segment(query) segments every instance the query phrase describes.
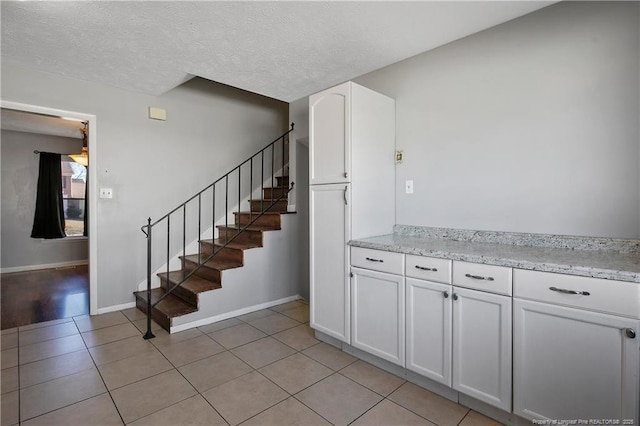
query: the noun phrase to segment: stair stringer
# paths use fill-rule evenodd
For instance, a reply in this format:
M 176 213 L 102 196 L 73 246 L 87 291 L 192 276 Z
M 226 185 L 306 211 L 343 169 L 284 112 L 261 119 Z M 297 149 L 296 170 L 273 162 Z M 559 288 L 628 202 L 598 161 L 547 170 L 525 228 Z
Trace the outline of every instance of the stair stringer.
M 276 304 L 284 299 L 297 298 L 300 276 L 300 261 L 296 235 L 301 231 L 299 214 L 282 214 L 282 230 L 264 231 L 263 236 L 263 247 L 244 250 L 244 267 L 222 271 L 222 288 L 205 292 L 199 294 L 199 311 L 193 313 L 173 318 L 171 333 L 215 322 L 225 318 L 226 314 L 241 312 L 246 313 Z
M 225 223 L 234 224 L 234 216 L 233 212 L 241 211 L 237 203 L 229 206 L 226 217 L 227 221 L 226 223 L 224 214 L 215 222 L 214 226 L 210 226 L 202 231 L 200 236 L 200 240 L 211 239 L 218 236 L 216 227 L 225 225 Z M 151 280 L 151 289 L 160 288 L 160 279 L 157 274 L 167 272 L 167 262 L 163 262 L 155 271 L 152 271 Z M 247 196 L 241 199 L 240 207 L 249 205 L 249 199 L 262 199 L 262 187 L 259 185 L 252 189 L 252 197 Z M 184 253 L 180 250 L 169 259 L 169 270 L 173 271 L 181 269 L 182 265 L 180 258 Z M 185 252 L 187 255 L 198 253 L 199 239 L 194 239 L 186 244 L 186 248 Z M 146 278 L 137 284 L 137 291 L 143 291 L 147 289 L 147 280 Z M 271 187 L 271 177 L 267 177 L 263 182 L 263 188 Z M 282 175 L 282 168 L 275 171 L 276 175 Z M 274 177 L 274 185 L 276 180 Z

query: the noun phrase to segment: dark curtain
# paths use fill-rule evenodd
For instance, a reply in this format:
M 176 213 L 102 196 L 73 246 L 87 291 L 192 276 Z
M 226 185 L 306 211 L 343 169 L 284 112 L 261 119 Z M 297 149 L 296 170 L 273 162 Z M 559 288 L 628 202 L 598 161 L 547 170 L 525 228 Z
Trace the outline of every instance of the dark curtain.
M 83 236 L 88 236 L 88 205 L 89 207 L 88 198 L 88 175 L 89 177 L 88 169 L 88 165 L 86 168 L 85 186 L 84 205 L 84 209 L 83 226 L 84 224 Z
M 61 175 L 61 154 L 40 152 L 39 169 L 35 215 L 31 236 L 33 238 L 41 238 L 48 239 L 63 238 L 66 236 L 64 231 L 65 225 L 63 206 L 62 186 Z

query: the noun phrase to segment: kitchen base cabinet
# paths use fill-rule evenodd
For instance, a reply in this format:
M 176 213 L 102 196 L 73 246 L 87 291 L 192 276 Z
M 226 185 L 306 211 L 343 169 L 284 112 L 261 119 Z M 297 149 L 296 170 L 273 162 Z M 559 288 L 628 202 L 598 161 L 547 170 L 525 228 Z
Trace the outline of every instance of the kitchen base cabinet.
M 621 422 L 605 424 L 638 424 L 640 369 L 638 328 L 640 321 L 611 315 L 533 301 L 514 299 L 514 414 L 530 419 L 580 419 L 613 420 Z
M 370 353 L 400 366 L 404 366 L 405 356 L 405 313 L 404 309 L 405 295 L 404 280 L 402 276 L 352 267 L 351 287 L 352 313 L 352 346 Z
M 406 368 L 440 383 L 451 386 L 451 353 L 452 331 L 452 287 L 449 285 L 411 278 L 406 278 Z
M 512 351 L 512 299 L 507 296 L 457 287 L 453 287 L 453 388 L 479 400 L 507 411 L 511 411 Z

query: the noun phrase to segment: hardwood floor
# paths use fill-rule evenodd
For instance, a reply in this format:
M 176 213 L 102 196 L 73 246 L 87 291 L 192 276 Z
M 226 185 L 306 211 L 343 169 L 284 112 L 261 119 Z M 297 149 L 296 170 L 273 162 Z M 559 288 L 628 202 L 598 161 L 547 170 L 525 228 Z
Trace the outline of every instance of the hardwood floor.
M 88 265 L 64 268 L 1 274 L 0 278 L 1 284 L 0 303 L 1 311 L 1 330 L 46 321 L 87 314 L 89 313 L 89 288 Z

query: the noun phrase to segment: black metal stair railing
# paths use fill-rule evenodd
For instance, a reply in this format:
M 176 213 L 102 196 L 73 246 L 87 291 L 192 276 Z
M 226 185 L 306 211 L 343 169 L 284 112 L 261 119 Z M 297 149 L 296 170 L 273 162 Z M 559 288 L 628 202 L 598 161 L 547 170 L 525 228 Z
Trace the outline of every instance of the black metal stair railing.
M 289 134 L 294 130 L 294 123 L 291 123 L 291 128 L 262 149 L 156 221 L 152 222 L 148 217 L 148 223 L 140 228 L 147 238 L 147 310 L 146 314 L 147 322 L 147 330 L 143 338 L 148 339 L 155 337 L 151 330 L 151 321 L 152 309 L 179 287 L 232 242 L 289 193 L 293 188 L 294 184 L 283 186 L 277 198 L 273 195 L 275 190 L 274 183 L 276 176 L 276 145 L 280 144 L 280 167 L 284 177 L 285 157 L 285 147 Z M 166 222 L 167 231 L 166 236 L 166 279 L 169 284 L 169 278 L 171 254 L 171 217 L 181 212 L 182 218 L 182 258 L 186 257 L 187 235 L 187 205 L 193 202 L 197 202 L 197 230 L 198 264 L 177 283 L 170 288 L 152 304 L 151 298 L 152 290 L 151 286 L 152 268 L 152 230 L 161 223 Z M 216 188 L 217 184 L 224 185 L 224 200 L 225 236 L 223 244 L 216 244 L 214 240 L 212 253 L 203 259 L 200 242 L 202 233 L 202 196 L 209 190 L 212 194 L 211 216 L 212 232 L 215 238 L 216 216 Z M 242 200 L 242 168 L 248 165 L 249 171 L 248 188 L 249 200 L 249 222 L 243 226 L 237 225 L 236 233 L 229 237 L 229 178 L 237 172 L 238 188 L 238 213 Z M 254 171 L 254 160 L 259 156 L 260 168 L 260 187 L 261 199 L 259 212 L 253 212 L 251 206 L 253 199 L 253 189 Z M 265 204 L 264 189 L 265 155 L 270 156 L 271 195 L 270 202 Z

